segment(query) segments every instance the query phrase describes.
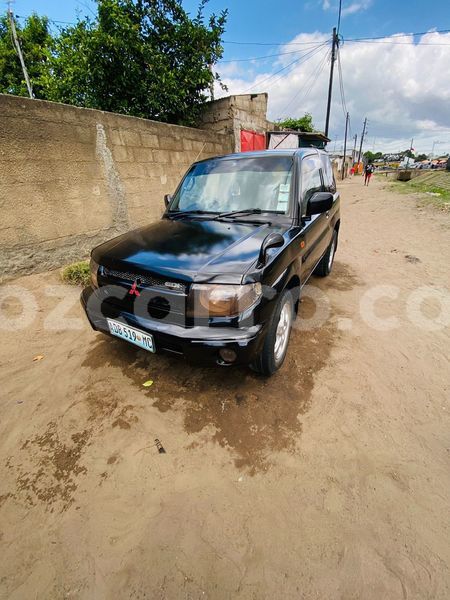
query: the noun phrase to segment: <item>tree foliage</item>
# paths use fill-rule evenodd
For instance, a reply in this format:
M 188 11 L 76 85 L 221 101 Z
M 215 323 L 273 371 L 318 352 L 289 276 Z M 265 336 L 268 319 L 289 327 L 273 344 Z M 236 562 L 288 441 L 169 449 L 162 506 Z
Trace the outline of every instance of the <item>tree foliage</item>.
M 209 98 L 209 89 L 219 77 L 211 68 L 222 56 L 221 38 L 224 31 L 227 13 L 213 14 L 206 20 L 204 10 L 208 0 L 201 0 L 194 19 L 184 10 L 180 0 L 97 0 L 97 15 L 95 19 L 81 18 L 75 25 L 64 28 L 41 48 L 46 57 L 46 68 L 40 77 L 43 82 L 36 97 L 82 106 L 175 123 L 194 124 L 199 114 L 202 104 Z M 2 80 L 0 91 L 23 94 L 20 66 L 14 63 L 16 87 L 5 86 Z M 7 35 L 0 31 L 0 40 L 8 45 Z M 32 56 L 26 56 L 27 66 L 33 63 Z M 21 33 L 28 28 L 28 20 Z M 34 79 L 30 70 L 30 76 L 34 84 Z
M 282 121 L 279 121 L 278 124 L 282 129 L 286 129 L 307 132 L 311 132 L 315 131 L 312 119 L 312 115 L 306 112 L 303 117 L 297 118 L 287 118 Z
M 378 152 L 374 153 L 370 151 L 367 151 L 363 153 L 363 155 L 366 159 L 369 162 L 373 162 L 374 160 L 378 160 L 384 157 L 382 152 Z

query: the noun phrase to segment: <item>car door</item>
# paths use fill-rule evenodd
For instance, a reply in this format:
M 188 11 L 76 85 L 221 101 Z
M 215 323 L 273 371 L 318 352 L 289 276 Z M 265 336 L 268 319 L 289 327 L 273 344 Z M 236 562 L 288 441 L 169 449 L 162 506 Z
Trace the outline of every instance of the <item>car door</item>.
M 329 243 L 328 236 L 327 216 L 325 213 L 306 217 L 306 211 L 308 200 L 312 197 L 314 193 L 324 190 L 324 185 L 321 159 L 319 153 L 305 156 L 301 162 L 300 210 L 301 218 L 304 224 L 303 230 L 304 252 L 302 258 L 301 276 L 303 281 L 307 279 L 325 252 Z
M 334 202 L 335 207 L 339 199 L 339 194 L 337 190 L 335 178 L 330 158 L 326 152 L 321 152 L 320 156 L 322 164 L 322 173 L 324 185 L 324 190 L 333 194 Z M 334 222 L 333 215 L 336 209 L 332 209 L 325 215 L 331 217 L 327 219 L 327 225 L 328 227 L 326 241 L 326 248 L 328 247 L 332 240 L 334 228 Z

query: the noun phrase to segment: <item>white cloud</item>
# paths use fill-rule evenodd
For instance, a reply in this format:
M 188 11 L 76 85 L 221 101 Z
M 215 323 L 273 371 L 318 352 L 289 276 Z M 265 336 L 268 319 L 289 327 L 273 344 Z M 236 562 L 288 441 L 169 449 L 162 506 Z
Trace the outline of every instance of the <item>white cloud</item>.
M 447 65 L 450 48 L 450 35 L 431 32 L 420 38 L 419 43 L 413 44 L 413 37 L 406 34 L 373 42 L 344 43 L 340 50 L 345 93 L 347 108 L 350 114 L 353 133 L 360 133 L 364 116 L 368 117 L 370 147 L 375 136 L 378 150 L 382 140 L 391 149 L 398 149 L 414 136 L 416 150 L 430 152 L 433 141 L 438 139 L 447 143 L 439 146 L 440 151 L 450 151 L 450 70 Z M 270 70 L 254 75 L 254 65 L 249 67 L 247 63 L 234 63 L 232 73 L 227 73 L 218 66 L 218 70 L 229 89 L 228 93 L 259 92 L 269 91 L 269 118 L 275 120 L 288 116 L 299 116 L 311 111 L 316 126 L 323 130 L 324 124 L 329 72 L 329 58 L 324 47 L 308 58 L 305 53 L 312 51 L 310 46 L 286 46 L 280 47 L 279 52 L 286 52 L 298 48 L 299 54 L 282 56 L 273 64 Z M 329 137 L 343 137 L 344 117 L 339 93 L 338 70 L 336 63 Z M 291 42 L 321 42 L 330 38 L 328 34 L 318 32 L 313 34 L 301 34 Z M 269 79 L 271 74 L 284 67 L 288 68 Z M 298 63 L 287 66 L 298 57 Z
M 373 1 L 369 0 L 364 0 L 359 2 L 354 2 L 349 5 L 342 8 L 342 15 L 343 17 L 359 12 L 368 8 L 369 8 Z
M 372 5 L 372 0 L 360 0 L 346 5 L 347 4 L 343 3 L 342 10 L 342 16 L 344 17 L 367 9 Z M 324 11 L 328 11 L 332 10 L 337 12 L 339 5 L 337 1 L 331 2 L 331 0 L 322 0 L 321 4 Z

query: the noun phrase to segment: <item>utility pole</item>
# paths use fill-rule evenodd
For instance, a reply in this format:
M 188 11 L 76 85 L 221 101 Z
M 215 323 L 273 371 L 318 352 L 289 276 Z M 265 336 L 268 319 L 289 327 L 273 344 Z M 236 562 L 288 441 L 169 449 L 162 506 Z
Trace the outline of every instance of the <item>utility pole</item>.
M 363 143 L 366 130 L 367 120 L 367 116 L 364 121 L 362 134 L 360 142 L 360 146 L 358 156 L 358 166 L 360 161 Z
M 433 141 L 431 154 L 430 157 L 431 159 L 434 155 L 434 151 L 435 145 L 440 144 L 446 143 L 438 140 L 434 140 L 436 141 Z
M 345 165 L 346 157 L 347 137 L 348 126 L 349 118 L 349 114 L 347 111 L 346 118 L 345 128 L 344 147 L 343 157 L 342 168 L 341 177 L 342 181 L 344 179 Z
M 210 71 L 212 76 L 212 80 L 210 84 L 210 93 L 211 101 L 214 101 L 214 85 L 215 77 L 214 70 L 214 66 L 212 63 L 209 65 L 209 69 Z
M 355 162 L 356 154 L 357 135 L 355 132 L 354 139 L 354 145 L 352 153 L 352 160 L 353 164 Z
M 330 115 L 332 92 L 333 81 L 334 65 L 336 59 L 336 55 L 339 43 L 339 39 L 336 31 L 336 27 L 333 27 L 332 42 L 331 61 L 329 82 L 328 95 L 326 116 L 325 127 L 325 136 L 329 137 L 328 136 Z
M 8 3 L 8 15 L 11 27 L 12 36 L 13 36 L 14 45 L 20 61 L 24 77 L 30 98 L 34 98 L 31 82 L 29 78 L 28 74 L 22 53 L 15 26 L 14 16 L 11 7 L 11 0 Z

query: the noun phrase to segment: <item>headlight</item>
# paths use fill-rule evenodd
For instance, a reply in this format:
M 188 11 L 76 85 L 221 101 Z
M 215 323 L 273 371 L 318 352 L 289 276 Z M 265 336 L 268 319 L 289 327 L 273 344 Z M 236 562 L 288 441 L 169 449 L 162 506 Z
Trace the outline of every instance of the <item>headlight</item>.
M 237 285 L 193 284 L 190 291 L 189 298 L 189 302 L 188 315 L 192 317 L 219 316 L 235 316 L 251 307 L 260 297 L 262 293 L 261 284 L 256 282 L 255 284 Z
M 91 280 L 94 287 L 96 288 L 100 287 L 98 285 L 97 274 L 98 276 L 99 265 L 94 261 L 92 257 L 91 256 L 90 263 L 90 270 Z

